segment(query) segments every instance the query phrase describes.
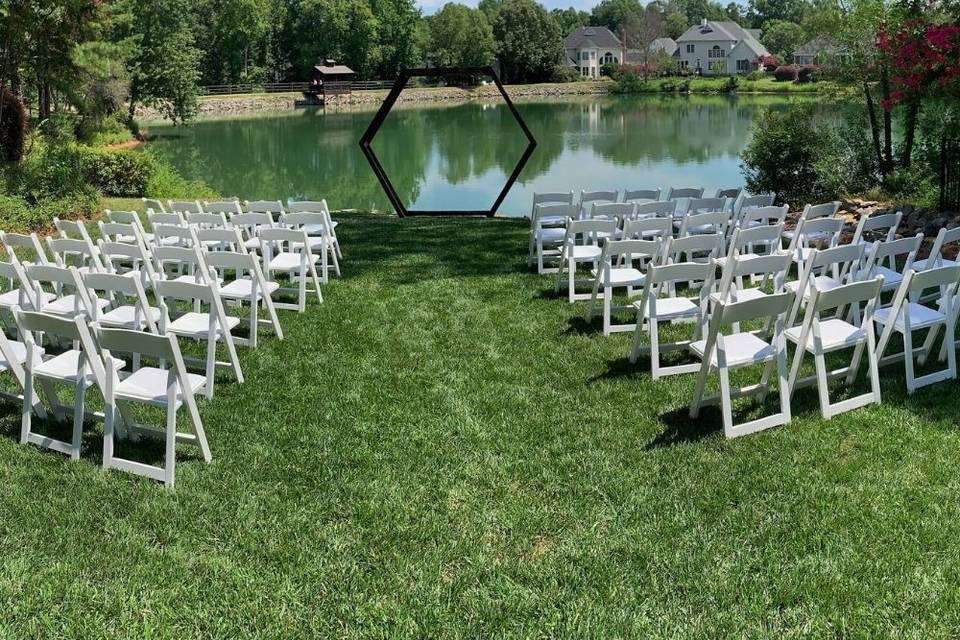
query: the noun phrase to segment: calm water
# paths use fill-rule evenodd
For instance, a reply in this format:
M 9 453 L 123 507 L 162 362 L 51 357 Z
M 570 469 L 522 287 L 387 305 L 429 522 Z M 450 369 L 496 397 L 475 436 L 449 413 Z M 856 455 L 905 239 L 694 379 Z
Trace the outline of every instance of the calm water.
M 594 98 L 517 104 L 539 145 L 499 211 L 505 215 L 527 214 L 534 191 L 637 188 L 695 185 L 712 189 L 743 184 L 737 156 L 748 140 L 754 116 L 759 109 L 785 107 L 787 98 L 699 96 L 689 97 Z M 284 114 L 200 122 L 187 127 L 152 126 L 152 149 L 165 156 L 188 177 L 204 179 L 222 193 L 247 199 L 326 198 L 333 208 L 390 208 L 357 144 L 374 112 L 329 112 L 301 110 Z M 489 209 L 525 146 L 509 111 L 503 105 L 472 103 L 407 107 L 392 112 L 374 142 L 374 150 L 409 209 Z

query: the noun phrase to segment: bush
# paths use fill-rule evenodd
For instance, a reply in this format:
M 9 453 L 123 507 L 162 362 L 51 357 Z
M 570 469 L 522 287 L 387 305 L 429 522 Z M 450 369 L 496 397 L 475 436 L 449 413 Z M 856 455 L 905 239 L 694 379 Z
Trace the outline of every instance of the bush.
M 815 124 L 815 113 L 812 105 L 799 105 L 784 111 L 765 110 L 760 113 L 753 127 L 753 138 L 741 154 L 741 167 L 748 191 L 752 193 L 774 192 L 782 200 L 796 207 L 808 202 L 829 200 L 836 197 L 835 186 L 826 183 L 821 172 L 825 165 L 835 160 L 838 142 L 835 130 Z
M 719 90 L 723 93 L 732 93 L 736 92 L 739 86 L 739 79 L 736 75 L 732 75 L 727 77 L 721 86 Z
M 796 81 L 798 74 L 798 67 L 791 65 L 777 67 L 773 72 L 775 80 L 779 82 Z
M 0 105 L 3 111 L 3 117 L 0 121 L 0 158 L 13 162 L 18 162 L 24 157 L 27 132 L 27 115 L 22 101 L 6 88 L 0 85 Z
M 813 82 L 815 79 L 815 75 L 819 68 L 815 65 L 803 65 L 798 68 L 796 81 L 799 83 Z
M 24 197 L 0 194 L 0 228 L 8 231 L 21 232 L 42 230 L 50 227 L 53 217 L 68 218 L 80 218 L 92 216 L 97 210 L 99 195 L 94 188 L 87 187 L 69 196 L 43 200 L 31 204 Z
M 757 70 L 752 72 L 746 76 L 746 79 L 750 81 L 758 81 L 763 80 L 767 77 L 764 71 Z
M 555 66 L 551 75 L 551 82 L 562 83 L 576 82 L 580 80 L 581 76 L 578 70 L 574 67 L 564 64 L 559 64 Z
M 104 195 L 116 197 L 143 197 L 147 195 L 149 181 L 157 170 L 157 163 L 152 155 L 132 150 L 109 150 L 78 145 L 77 150 L 79 156 L 81 170 L 86 180 L 101 190 Z
M 645 85 L 639 73 L 632 71 L 623 71 L 618 73 L 617 79 L 613 88 L 613 92 L 622 94 L 629 93 L 638 93 L 644 90 Z
M 183 199 L 215 199 L 219 197 L 219 193 L 202 180 L 188 180 L 183 177 L 168 163 L 154 157 L 154 170 L 146 186 L 146 196 L 156 198 Z M 152 156 L 148 151 L 143 153 L 148 154 Z

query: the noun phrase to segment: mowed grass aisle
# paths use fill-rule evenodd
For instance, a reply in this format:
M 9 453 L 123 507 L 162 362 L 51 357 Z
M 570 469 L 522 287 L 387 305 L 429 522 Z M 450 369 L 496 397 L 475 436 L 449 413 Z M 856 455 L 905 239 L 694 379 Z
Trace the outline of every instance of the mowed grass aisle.
M 626 364 L 630 334 L 605 338 L 581 320 L 584 307 L 553 298 L 553 281 L 525 271 L 526 222 L 506 220 L 400 220 L 384 216 L 342 214 L 339 232 L 346 256 L 345 277 L 324 287 L 325 302 L 302 315 L 283 311 L 284 342 L 266 336 L 259 350 L 240 349 L 247 384 L 219 383 L 213 402 L 199 401 L 215 460 L 206 466 L 189 446 L 180 446 L 176 490 L 100 467 L 101 428 L 88 427 L 82 461 L 18 444 L 19 406 L 3 403 L 0 438 L 0 636 L 9 638 L 282 637 L 614 637 L 953 636 L 960 627 L 960 454 L 955 381 L 906 396 L 901 367 L 883 369 L 884 404 L 822 421 L 813 389 L 798 393 L 793 424 L 729 442 L 723 438 L 716 409 L 691 422 L 686 416 L 693 375 L 652 382 L 644 368 Z

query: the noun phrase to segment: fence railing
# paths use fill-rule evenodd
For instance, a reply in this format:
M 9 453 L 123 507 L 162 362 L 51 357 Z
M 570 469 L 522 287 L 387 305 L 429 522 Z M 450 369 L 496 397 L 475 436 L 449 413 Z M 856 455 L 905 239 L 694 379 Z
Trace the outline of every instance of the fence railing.
M 960 139 L 943 139 L 941 143 L 940 172 L 940 211 L 960 209 Z
M 307 90 L 308 82 L 286 82 L 284 83 L 250 83 L 209 85 L 200 87 L 202 95 L 224 95 L 254 93 L 266 93 L 297 92 Z M 388 89 L 393 85 L 392 81 L 382 80 L 361 80 L 359 81 L 351 81 L 350 85 L 352 90 L 367 90 Z

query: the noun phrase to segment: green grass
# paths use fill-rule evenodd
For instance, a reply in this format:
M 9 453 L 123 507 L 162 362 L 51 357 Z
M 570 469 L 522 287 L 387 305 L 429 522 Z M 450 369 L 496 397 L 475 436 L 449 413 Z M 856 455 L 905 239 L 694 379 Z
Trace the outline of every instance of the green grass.
M 781 94 L 785 93 L 794 94 L 814 94 L 833 95 L 839 88 L 836 83 L 827 81 L 812 83 L 778 82 L 770 76 L 757 80 L 750 80 L 744 77 L 738 77 L 738 86 L 735 93 L 748 94 Z M 726 91 L 727 77 L 692 77 L 688 79 L 689 85 L 687 92 L 692 93 L 717 93 Z M 685 79 L 676 77 L 651 79 L 641 82 L 638 86 L 636 93 L 667 93 L 679 91 L 679 87 Z
M 0 422 L 0 636 L 89 638 L 564 637 L 951 637 L 960 624 L 960 483 L 956 469 L 960 454 L 953 381 L 907 396 L 900 366 L 883 370 L 884 404 L 822 421 L 813 390 L 798 392 L 791 425 L 727 442 L 722 436 L 718 410 L 687 418 L 693 375 L 652 382 L 644 366 L 627 364 L 628 334 L 605 338 L 582 320 L 583 306 L 554 298 L 552 280 L 525 270 L 526 224 L 515 220 L 401 220 L 375 215 L 343 214 L 339 232 L 346 254 L 345 277 L 324 287 L 325 302 L 302 315 L 281 311 L 286 340 L 265 337 L 259 350 L 240 349 L 247 384 L 218 383 L 215 399 L 199 403 L 215 459 L 206 466 L 188 446 L 179 447 L 176 490 L 100 467 L 100 427 L 89 426 L 80 462 L 17 443 L 19 406 L 6 402 Z M 157 448 L 136 446 L 149 458 Z

